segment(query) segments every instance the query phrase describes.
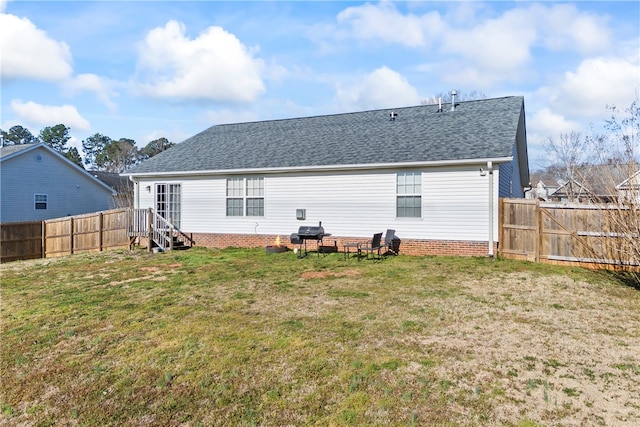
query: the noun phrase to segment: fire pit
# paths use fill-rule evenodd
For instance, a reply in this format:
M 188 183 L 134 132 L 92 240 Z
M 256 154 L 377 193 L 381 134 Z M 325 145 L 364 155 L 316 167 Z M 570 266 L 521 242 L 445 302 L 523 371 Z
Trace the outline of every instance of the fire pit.
M 268 254 L 275 253 L 281 253 L 286 252 L 290 250 L 287 246 L 283 245 L 281 245 L 279 236 L 277 236 L 274 245 L 270 245 L 266 246 L 266 251 Z

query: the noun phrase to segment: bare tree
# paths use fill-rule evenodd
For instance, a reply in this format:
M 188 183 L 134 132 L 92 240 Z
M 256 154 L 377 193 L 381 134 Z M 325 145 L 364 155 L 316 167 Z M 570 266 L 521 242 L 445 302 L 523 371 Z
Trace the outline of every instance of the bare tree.
M 587 189 L 583 186 L 591 179 L 591 171 L 589 166 L 592 165 L 593 156 L 592 153 L 592 138 L 583 138 L 581 133 L 572 131 L 568 133 L 562 133 L 555 137 L 548 137 L 543 144 L 545 151 L 547 166 L 548 169 L 553 169 L 557 175 L 556 182 L 563 183 L 569 202 L 579 201 Z
M 605 121 L 602 131 L 594 133 L 591 138 L 596 149 L 595 153 L 601 164 L 609 165 L 608 172 L 599 178 L 607 181 L 609 186 L 614 186 L 614 192 L 616 196 L 613 200 L 600 200 L 609 204 L 601 205 L 606 215 L 605 231 L 611 238 L 612 245 L 607 249 L 609 257 L 613 257 L 617 265 L 627 270 L 627 276 L 636 287 L 640 287 L 640 128 L 640 100 L 636 91 L 636 97 L 630 106 L 621 111 L 615 106 L 606 106 L 612 115 Z

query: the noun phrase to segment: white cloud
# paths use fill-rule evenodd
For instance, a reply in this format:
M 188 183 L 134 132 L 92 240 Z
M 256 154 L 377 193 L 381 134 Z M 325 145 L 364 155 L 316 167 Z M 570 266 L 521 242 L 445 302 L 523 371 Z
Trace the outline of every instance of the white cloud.
M 392 3 L 384 1 L 375 6 L 368 3 L 360 6 L 350 7 L 338 14 L 337 19 L 338 23 L 349 27 L 353 38 L 364 40 L 378 40 L 390 44 L 398 44 L 410 47 L 422 47 L 430 44 L 432 36 L 444 30 L 444 24 L 439 14 L 434 12 L 419 16 L 411 14 L 404 15 L 400 13 Z
M 5 9 L 6 11 L 6 6 L 8 2 L 8 0 L 0 0 L 0 13 L 4 13 Z
M 11 108 L 22 123 L 33 126 L 53 126 L 62 123 L 74 130 L 83 131 L 89 131 L 91 128 L 90 123 L 80 115 L 75 106 L 70 105 L 56 106 L 43 105 L 32 102 L 24 102 L 18 99 L 11 100 Z
M 349 109 L 370 109 L 390 107 L 396 107 L 419 104 L 420 98 L 416 89 L 399 73 L 385 66 L 377 69 L 360 79 L 358 84 L 339 85 L 336 90 L 336 95 L 338 102 L 342 108 Z
M 608 48 L 611 43 L 611 35 L 607 25 L 607 18 L 583 12 L 578 11 L 575 5 L 563 4 L 548 8 L 538 5 L 531 8 L 532 18 L 541 25 L 542 37 L 544 43 L 548 48 L 556 50 L 576 50 L 582 53 L 598 52 Z
M 513 7 L 495 16 L 486 6 L 465 3 L 453 6 L 453 13 L 441 14 L 435 11 L 420 15 L 400 12 L 394 3 L 384 2 L 346 8 L 337 16 L 338 26 L 334 32 L 338 36 L 325 32 L 325 38 L 342 41 L 346 38 L 400 45 L 421 50 L 430 45 L 437 46 L 440 54 L 437 59 L 440 78 L 447 83 L 457 85 L 464 81 L 467 86 L 487 91 L 507 82 L 521 82 L 537 78 L 538 73 L 544 71 L 533 66 L 534 49 L 541 48 L 585 54 L 601 53 L 610 49 L 612 44 L 608 18 L 579 10 L 575 5 L 555 5 L 516 3 Z
M 548 108 L 542 108 L 535 113 L 528 121 L 527 126 L 534 133 L 544 136 L 555 136 L 561 133 L 569 133 L 573 131 L 579 132 L 583 130 L 583 126 L 578 122 L 568 119 L 562 115 L 552 111 Z
M 520 9 L 515 9 L 507 12 L 497 19 L 491 19 L 469 30 L 451 29 L 448 35 L 444 38 L 442 51 L 448 53 L 456 53 L 467 59 L 471 60 L 471 64 L 487 73 L 492 73 L 495 77 L 500 73 L 510 73 L 514 70 L 519 69 L 528 64 L 531 58 L 530 47 L 536 39 L 536 29 L 527 12 Z
M 162 98 L 199 99 L 219 101 L 252 102 L 266 89 L 261 76 L 264 66 L 262 60 L 254 58 L 254 52 L 245 46 L 232 34 L 219 27 L 210 27 L 194 39 L 186 38 L 184 25 L 175 21 L 169 21 L 165 26 L 151 30 L 139 48 L 138 75 L 140 90 L 148 96 Z
M 1 74 L 3 79 L 31 78 L 32 79 L 53 81 L 67 79 L 72 73 L 72 59 L 69 47 L 66 43 L 53 40 L 43 31 L 39 29 L 29 20 L 6 14 L 0 14 L 0 50 L 2 54 L 2 61 Z
M 536 101 L 538 109 L 531 109 L 527 119 L 527 135 L 531 161 L 535 164 L 546 156 L 541 146 L 547 138 L 574 131 L 587 135 L 591 132 L 591 125 L 600 126 L 609 114 L 606 105 L 614 105 L 622 110 L 628 107 L 635 98 L 637 90 L 640 90 L 640 70 L 637 53 L 628 58 L 620 57 L 596 57 L 583 60 L 574 71 L 568 71 L 552 84 L 540 88 L 530 97 Z
M 606 57 L 584 59 L 575 71 L 567 71 L 560 82 L 555 86 L 542 87 L 537 94 L 548 98 L 548 104 L 556 111 L 560 111 L 567 115 L 580 116 L 587 118 L 603 117 L 606 105 L 616 105 L 621 108 L 628 107 L 635 97 L 635 92 L 640 86 L 640 68 L 637 57 L 634 62 L 624 58 Z
M 107 107 L 110 111 L 115 111 L 117 107 L 116 103 L 111 99 L 119 95 L 113 88 L 114 83 L 102 77 L 92 74 L 79 74 L 65 83 L 67 90 L 72 93 L 83 91 L 95 93 L 95 95 L 99 102 Z

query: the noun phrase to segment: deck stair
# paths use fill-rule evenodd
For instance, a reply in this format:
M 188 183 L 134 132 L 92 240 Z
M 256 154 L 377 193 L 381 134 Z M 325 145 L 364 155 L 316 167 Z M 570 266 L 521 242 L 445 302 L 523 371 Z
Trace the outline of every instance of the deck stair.
M 138 238 L 146 238 L 150 252 L 154 248 L 158 248 L 162 251 L 179 250 L 190 249 L 195 243 L 192 234 L 188 235 L 176 227 L 170 222 L 149 208 L 150 209 L 132 209 L 132 214 L 129 223 L 129 236 L 132 242 Z

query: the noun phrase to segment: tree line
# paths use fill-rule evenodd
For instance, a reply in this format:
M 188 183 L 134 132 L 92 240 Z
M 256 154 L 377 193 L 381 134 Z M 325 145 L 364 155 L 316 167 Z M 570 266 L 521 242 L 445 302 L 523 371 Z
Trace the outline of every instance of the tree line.
M 81 167 L 96 170 L 120 173 L 135 165 L 164 151 L 175 144 L 163 137 L 152 141 L 142 148 L 137 148 L 134 140 L 127 138 L 113 139 L 105 135 L 96 133 L 82 141 L 82 149 L 84 153 L 84 159 L 76 148 L 67 146 L 67 142 L 71 139 L 70 128 L 61 123 L 57 125 L 43 128 L 37 136 L 21 125 L 12 126 L 8 131 L 0 130 L 4 146 L 27 144 L 43 143 L 47 145 Z

